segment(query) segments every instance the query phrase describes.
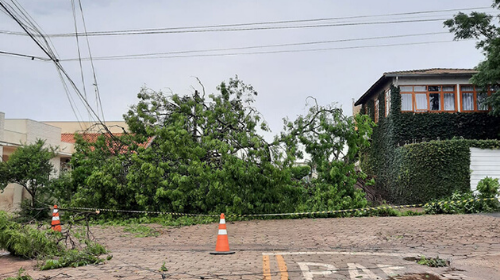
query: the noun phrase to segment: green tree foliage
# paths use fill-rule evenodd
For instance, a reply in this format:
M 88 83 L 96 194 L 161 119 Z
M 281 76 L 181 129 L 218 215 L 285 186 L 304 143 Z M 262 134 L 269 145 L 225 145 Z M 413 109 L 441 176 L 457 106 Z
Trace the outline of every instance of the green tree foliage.
M 16 183 L 22 186 L 28 191 L 32 198 L 31 206 L 34 206 L 36 202 L 38 192 L 42 187 L 47 185 L 50 181 L 50 175 L 54 172 L 54 168 L 50 161 L 55 155 L 54 147 L 45 147 L 45 141 L 38 139 L 35 143 L 25 145 L 19 148 L 12 154 L 7 162 L 0 162 L 0 190 L 4 190 L 9 183 Z
M 87 142 L 84 137 L 77 137 L 76 150 L 71 163 L 73 167 L 69 189 L 74 190 L 74 195 L 68 196 L 71 204 L 77 206 L 191 213 L 229 213 L 240 214 L 293 212 L 301 204 L 309 205 L 308 197 L 327 193 L 325 197 L 316 201 L 317 209 L 338 209 L 367 204 L 362 194 L 354 191 L 352 187 L 356 181 L 354 170 L 354 161 L 360 147 L 368 144 L 367 138 L 371 132 L 370 121 L 365 117 L 359 117 L 356 131 L 354 119 L 342 116 L 341 110 L 332 107 L 322 108 L 317 111 L 290 123 L 287 131 L 269 143 L 260 133 L 269 131 L 268 127 L 252 104 L 257 93 L 251 86 L 236 78 L 220 84 L 217 94 L 207 94 L 196 91 L 190 96 L 169 95 L 143 88 L 138 95 L 139 103 L 131 107 L 124 117 L 132 133 L 119 137 L 102 135 L 94 142 Z M 299 156 L 298 144 L 306 146 L 305 152 L 311 154 L 319 176 L 316 181 L 322 183 L 313 189 L 304 188 L 300 179 L 309 174 L 310 168 L 297 168 L 292 165 Z M 318 132 L 322 138 L 313 139 Z
M 317 176 L 308 190 L 310 195 L 305 207 L 314 211 L 321 211 L 335 209 L 342 209 L 350 207 L 364 207 L 367 203 L 362 192 L 353 190 L 359 176 L 365 176 L 364 173 L 355 172 L 354 164 L 361 149 L 369 146 L 369 138 L 372 132 L 373 123 L 367 115 L 357 115 L 356 119 L 344 116 L 341 109 L 331 106 L 320 106 L 316 104 L 310 107 L 309 112 L 306 116 L 300 116 L 294 121 L 285 120 L 285 130 L 281 135 L 282 141 L 286 144 L 287 158 L 287 163 L 291 164 L 297 159 L 303 159 L 304 153 L 301 148 L 311 157 L 311 164 L 314 168 Z
M 461 12 L 443 23 L 448 27 L 450 31 L 455 34 L 455 39 L 477 39 L 477 48 L 482 50 L 485 56 L 485 60 L 479 63 L 476 69 L 480 71 L 472 77 L 471 82 L 483 89 L 486 89 L 488 85 L 496 85 L 500 80 L 500 29 L 494 20 L 499 20 L 498 17 L 484 13 L 472 12 L 468 15 Z M 486 103 L 492 107 L 490 114 L 500 116 L 500 90 L 498 89 L 491 96 L 486 99 Z M 494 0 L 492 7 L 500 9 L 500 0 Z
M 301 180 L 305 178 L 311 174 L 311 167 L 307 165 L 303 166 L 294 166 L 291 168 L 292 178 L 296 180 Z

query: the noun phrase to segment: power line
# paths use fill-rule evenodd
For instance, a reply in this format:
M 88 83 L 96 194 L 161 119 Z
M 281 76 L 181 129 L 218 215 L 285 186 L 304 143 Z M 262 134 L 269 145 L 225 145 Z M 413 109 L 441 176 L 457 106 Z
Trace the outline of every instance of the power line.
M 80 36 L 95 36 L 118 35 L 133 35 L 156 34 L 181 33 L 204 32 L 244 31 L 257 30 L 283 29 L 296 28 L 328 27 L 341 26 L 361 25 L 380 24 L 416 22 L 435 21 L 446 20 L 443 18 L 422 20 L 424 19 L 405 21 L 368 22 L 341 23 L 333 24 L 306 25 L 280 26 L 271 26 L 248 28 L 233 28 L 236 27 L 246 27 L 262 25 L 273 25 L 290 24 L 310 22 L 319 22 L 352 19 L 356 19 L 380 17 L 402 16 L 428 14 L 433 14 L 447 12 L 474 10 L 491 9 L 491 7 L 477 7 L 473 8 L 461 8 L 437 10 L 419 11 L 398 13 L 371 15 L 363 15 L 343 17 L 318 18 L 314 19 L 284 20 L 286 21 L 271 21 L 247 23 L 225 24 L 215 25 L 193 26 L 182 27 L 160 28 L 136 29 L 108 31 L 97 31 L 78 34 Z M 71 37 L 76 35 L 72 33 L 61 33 L 57 34 L 45 35 L 51 37 Z M 25 35 L 24 33 L 5 31 L 0 31 L 0 33 L 15 35 Z
M 229 28 L 207 29 L 172 30 L 144 31 L 129 31 L 97 32 L 79 33 L 78 36 L 110 36 L 133 35 L 171 34 L 192 33 L 222 32 L 256 31 L 269 30 L 282 30 L 289 29 L 312 28 L 337 27 L 353 26 L 374 25 L 394 24 L 411 23 L 416 23 L 433 22 L 446 20 L 446 18 L 434 18 L 430 19 L 403 20 L 381 21 L 363 22 L 341 23 L 310 25 L 280 26 L 269 26 L 245 28 Z M 50 34 L 45 36 L 54 38 L 69 37 L 75 36 L 75 33 L 60 33 L 58 34 Z M 20 35 L 19 33 L 10 32 L 5 34 Z
M 0 6 L 8 13 L 10 17 L 14 19 L 28 35 L 47 55 L 51 59 L 61 75 L 63 75 L 70 84 L 78 96 L 84 104 L 87 111 L 96 117 L 98 122 L 103 126 L 107 133 L 109 133 L 111 137 L 117 139 L 109 130 L 107 126 L 104 124 L 84 97 L 74 82 L 61 64 L 51 47 L 43 33 L 37 28 L 36 24 L 24 10 L 19 4 L 16 4 L 16 0 L 10 0 L 16 7 L 20 11 L 21 15 L 19 15 L 8 3 L 4 3 L 0 0 Z M 40 42 L 34 37 L 41 37 L 45 43 L 45 46 Z M 19 17 L 24 17 L 24 19 L 27 23 L 26 25 Z M 38 35 L 36 36 L 27 29 L 31 29 L 31 30 Z M 63 82 L 64 86 L 65 84 L 64 80 Z
M 81 77 L 83 89 L 85 97 L 86 98 L 87 98 L 87 94 L 86 90 L 85 81 L 81 56 L 79 40 L 78 30 L 76 18 L 76 13 L 74 0 L 71 0 L 72 11 L 73 15 L 75 32 L 75 36 L 77 45 L 78 58 L 80 70 Z
M 96 60 L 117 60 L 135 58 L 139 59 L 142 58 L 155 58 L 162 55 L 183 54 L 193 53 L 214 52 L 225 51 L 242 50 L 280 47 L 301 46 L 308 45 L 325 44 L 346 42 L 361 41 L 369 40 L 388 39 L 401 38 L 423 36 L 436 35 L 449 34 L 449 32 L 432 32 L 430 33 L 407 34 L 384 36 L 357 38 L 345 39 L 331 40 L 317 41 L 294 43 L 279 44 L 263 45 L 242 47 L 228 48 L 205 49 L 201 50 L 193 50 L 177 51 L 157 53 L 132 54 L 126 55 L 107 56 L 95 57 L 92 59 Z M 72 61 L 79 60 L 76 58 L 71 58 L 67 59 L 61 59 L 61 61 Z M 87 60 L 91 58 L 81 58 L 84 60 Z
M 60 66 L 58 68 L 58 61 L 56 58 L 56 56 L 49 43 L 50 39 L 45 38 L 37 25 L 28 14 L 24 12 L 23 8 L 18 4 L 17 4 L 15 0 L 11 0 L 12 4 L 17 8 L 17 12 L 10 4 L 0 2 L 0 5 L 9 16 L 15 20 L 28 35 L 42 50 L 48 56 L 50 61 L 53 61 L 62 82 L 72 110 L 79 123 L 78 115 L 76 112 L 72 102 L 72 98 L 70 94 L 65 81 L 62 75 Z M 35 38 L 34 34 L 42 36 L 36 36 L 44 40 L 42 42 Z M 43 43 L 46 43 L 44 48 Z
M 268 54 L 283 53 L 289 53 L 310 52 L 314 52 L 336 50 L 360 49 L 369 48 L 390 47 L 399 46 L 422 45 L 428 44 L 449 43 L 468 41 L 468 39 L 466 40 L 454 41 L 450 40 L 430 41 L 420 42 L 398 43 L 390 44 L 372 45 L 350 46 L 345 47 L 323 48 L 307 49 L 285 50 L 268 51 L 256 52 L 239 52 L 233 53 L 211 54 L 185 55 L 170 55 L 148 56 L 138 57 L 134 56 L 110 57 L 95 57 L 94 60 L 117 60 L 140 59 L 146 59 L 177 58 L 207 57 L 218 57 L 227 56 L 248 55 Z M 59 61 L 74 61 L 78 59 L 62 59 Z
M 311 49 L 297 50 L 281 50 L 273 51 L 251 52 L 228 53 L 218 54 L 210 54 L 188 55 L 159 56 L 155 57 L 143 57 L 137 58 L 138 57 L 125 58 L 121 59 L 149 59 L 153 58 L 157 59 L 168 58 L 183 58 L 206 57 L 219 57 L 226 56 L 249 55 L 269 54 L 286 53 L 312 52 L 324 51 L 337 50 L 360 49 L 368 48 L 389 47 L 399 46 L 420 45 L 430 44 L 445 43 L 453 43 L 465 41 L 470 40 L 468 39 L 466 40 L 455 41 L 449 40 L 433 41 L 406 43 L 385 44 L 379 45 L 355 46 L 346 47 L 324 48 Z M 99 59 L 102 60 L 114 60 L 112 59 Z
M 105 121 L 105 117 L 102 104 L 99 88 L 97 80 L 96 73 L 93 61 L 92 54 L 88 37 L 86 36 L 87 47 L 93 75 L 95 91 L 97 111 L 100 109 L 102 115 L 103 121 Z M 79 7 L 82 20 L 85 33 L 87 33 L 86 23 L 83 11 L 81 0 L 78 0 L 79 3 Z
M 17 53 L 2 51 L 0 51 L 0 55 L 6 55 L 22 57 L 32 59 L 30 60 L 38 59 L 36 60 L 47 61 L 52 61 L 49 59 L 32 55 L 21 54 Z

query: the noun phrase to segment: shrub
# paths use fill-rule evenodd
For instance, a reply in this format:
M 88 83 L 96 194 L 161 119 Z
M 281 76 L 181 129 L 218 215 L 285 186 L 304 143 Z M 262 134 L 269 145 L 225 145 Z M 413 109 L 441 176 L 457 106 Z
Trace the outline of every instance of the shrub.
M 500 187 L 499 178 L 494 178 L 486 177 L 479 181 L 477 186 L 477 190 L 479 193 L 478 198 L 482 199 L 486 199 L 485 204 L 487 204 L 492 210 L 500 208 L 500 203 L 497 199 L 493 199 L 500 194 Z
M 500 184 L 498 178 L 494 178 L 486 177 L 484 179 L 480 180 L 477 186 L 477 190 L 479 191 L 481 199 L 482 198 L 492 198 L 499 194 L 500 189 L 499 188 Z
M 498 209 L 498 201 L 487 199 L 489 200 L 478 199 L 483 195 L 480 193 L 476 195 L 470 191 L 462 193 L 458 192 L 454 192 L 450 197 L 443 199 L 439 200 L 435 200 L 425 205 L 425 213 L 430 214 L 464 214 L 486 212 L 490 212 Z

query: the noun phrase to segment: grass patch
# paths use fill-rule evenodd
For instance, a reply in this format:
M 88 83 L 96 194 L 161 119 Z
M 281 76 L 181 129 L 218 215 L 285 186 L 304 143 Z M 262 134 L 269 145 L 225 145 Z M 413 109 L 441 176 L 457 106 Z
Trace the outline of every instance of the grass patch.
M 430 257 L 426 257 L 423 255 L 419 257 L 421 258 L 408 257 L 410 258 L 403 258 L 408 261 L 413 261 L 421 265 L 425 265 L 431 267 L 445 267 L 449 266 L 449 262 L 446 260 L 439 258 L 439 256 L 438 256 L 434 258 Z

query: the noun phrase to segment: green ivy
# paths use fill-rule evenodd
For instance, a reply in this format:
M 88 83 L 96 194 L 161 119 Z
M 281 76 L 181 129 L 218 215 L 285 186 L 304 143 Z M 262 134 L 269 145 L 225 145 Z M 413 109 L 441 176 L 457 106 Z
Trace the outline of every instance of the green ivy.
M 391 106 L 389 115 L 385 118 L 385 98 L 384 94 L 379 95 L 379 121 L 372 134 L 372 145 L 361 155 L 361 167 L 363 171 L 375 177 L 377 182 L 376 186 L 384 198 L 394 203 L 420 203 L 449 196 L 455 191 L 465 191 L 470 190 L 470 147 L 494 149 L 500 148 L 500 141 L 487 139 L 499 139 L 500 125 L 500 118 L 481 113 L 407 113 L 401 112 L 401 98 L 398 87 L 391 86 Z M 364 104 L 365 111 L 372 117 L 374 110 L 373 101 Z

